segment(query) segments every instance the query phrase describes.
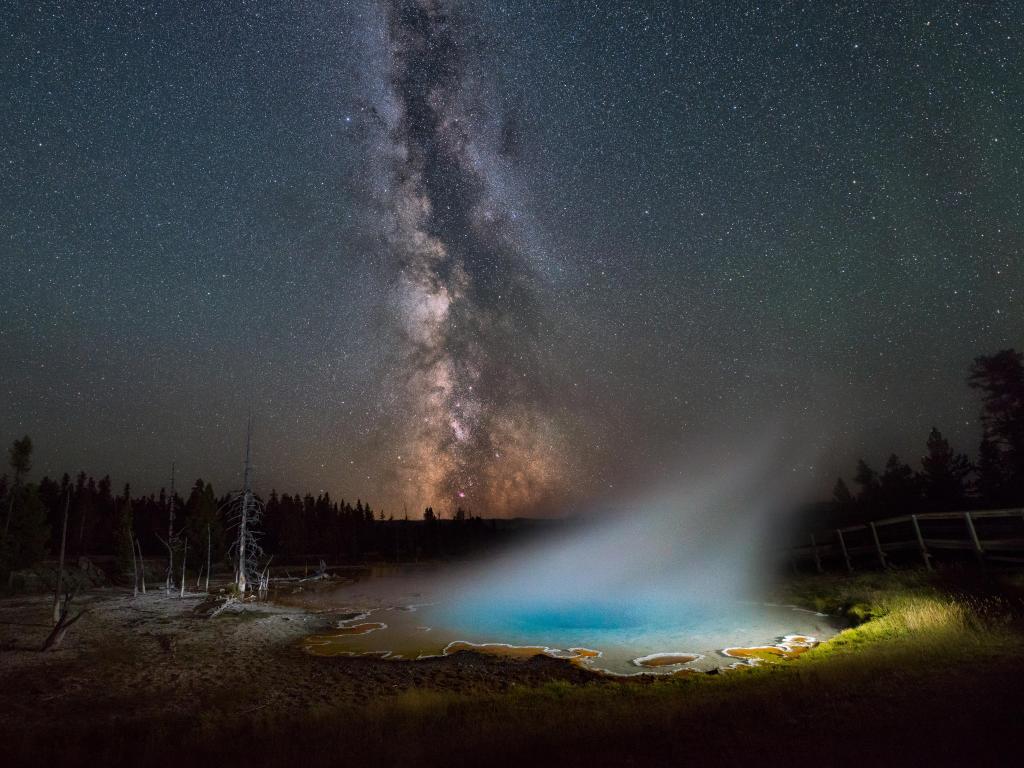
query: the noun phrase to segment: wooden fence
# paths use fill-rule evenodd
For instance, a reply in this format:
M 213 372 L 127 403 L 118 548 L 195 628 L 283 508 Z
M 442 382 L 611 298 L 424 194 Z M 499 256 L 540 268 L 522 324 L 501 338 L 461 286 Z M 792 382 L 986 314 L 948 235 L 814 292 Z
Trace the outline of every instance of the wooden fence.
M 931 513 L 898 516 L 811 534 L 807 543 L 790 550 L 794 565 L 811 562 L 819 573 L 827 568 L 843 568 L 852 573 L 856 568 L 886 568 L 898 563 L 919 562 L 931 571 L 935 559 L 972 557 L 982 562 L 1024 563 L 1024 508 L 1013 509 Z

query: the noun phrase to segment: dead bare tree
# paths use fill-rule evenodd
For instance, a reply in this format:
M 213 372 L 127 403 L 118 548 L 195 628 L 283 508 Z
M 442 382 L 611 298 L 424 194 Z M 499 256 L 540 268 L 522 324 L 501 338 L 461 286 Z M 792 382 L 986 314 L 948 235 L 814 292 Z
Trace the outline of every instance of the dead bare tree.
M 211 530 L 209 522 L 207 525 L 207 562 L 206 575 L 205 590 L 209 593 L 209 588 L 210 574 L 212 566 L 211 555 Z
M 137 597 L 139 593 L 139 577 L 134 537 L 132 537 L 129 542 L 131 547 L 133 563 L 133 597 Z
M 52 617 L 55 625 L 60 621 L 60 597 L 63 586 L 63 577 L 66 548 L 67 530 L 71 489 L 70 484 L 66 491 L 66 497 L 63 518 L 61 544 L 57 577 L 53 603 Z
M 175 465 L 172 461 L 169 504 L 168 536 L 165 545 L 168 551 L 168 564 L 165 589 L 168 595 L 174 587 L 173 574 L 173 548 L 175 539 L 174 524 L 174 517 L 176 497 L 175 484 Z
M 57 648 L 62 642 L 71 626 L 83 617 L 89 611 L 85 608 L 72 618 L 69 618 L 70 612 L 70 607 L 76 592 L 72 591 L 67 593 L 57 622 L 41 648 L 43 652 Z
M 145 567 L 141 548 L 141 544 L 139 540 L 135 539 L 135 545 L 138 550 L 141 590 L 142 594 L 146 594 Z
M 263 503 L 254 495 L 252 487 L 251 438 L 252 428 L 252 419 L 250 414 L 247 432 L 245 460 L 242 489 L 231 496 L 225 506 L 226 517 L 234 527 L 236 534 L 231 550 L 235 559 L 235 584 L 238 592 L 244 597 L 246 590 L 252 588 L 250 574 L 256 576 L 259 572 L 259 563 L 264 553 L 258 542 L 257 528 L 264 511 Z
M 188 542 L 187 537 L 184 540 L 184 545 L 182 561 L 182 568 L 180 584 L 180 593 L 179 597 L 183 598 L 185 594 L 186 578 L 187 547 Z

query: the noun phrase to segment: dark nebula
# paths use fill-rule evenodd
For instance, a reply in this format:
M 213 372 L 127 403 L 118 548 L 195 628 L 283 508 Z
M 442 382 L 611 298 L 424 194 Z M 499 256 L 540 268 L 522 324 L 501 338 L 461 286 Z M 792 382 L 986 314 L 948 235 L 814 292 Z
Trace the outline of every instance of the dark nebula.
M 430 498 L 448 506 L 481 506 L 499 514 L 537 506 L 561 484 L 557 426 L 542 408 L 545 388 L 537 346 L 541 317 L 534 271 L 526 260 L 507 212 L 491 193 L 491 178 L 501 146 L 494 146 L 486 129 L 488 94 L 473 88 L 480 81 L 472 34 L 465 21 L 441 3 L 402 0 L 386 6 L 395 118 L 387 136 L 394 142 L 391 210 L 394 215 L 387 242 L 399 260 L 395 300 L 404 350 L 397 373 L 406 389 L 398 401 L 405 441 L 396 479 L 414 499 Z

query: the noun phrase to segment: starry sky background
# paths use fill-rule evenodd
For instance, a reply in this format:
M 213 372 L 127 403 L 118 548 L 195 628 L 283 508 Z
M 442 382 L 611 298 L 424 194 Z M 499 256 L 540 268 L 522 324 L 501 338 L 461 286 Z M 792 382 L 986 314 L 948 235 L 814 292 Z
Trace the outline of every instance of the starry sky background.
M 85 469 L 149 491 L 165 484 L 172 459 L 186 478 L 202 476 L 223 491 L 239 481 L 247 409 L 253 407 L 258 486 L 369 498 L 389 511 L 464 502 L 484 514 L 554 514 L 672 473 L 722 438 L 737 445 L 771 431 L 797 458 L 792 467 L 820 495 L 861 455 L 879 465 L 894 450 L 915 465 L 932 424 L 972 454 L 980 435 L 966 373 L 973 356 L 1024 343 L 1024 52 L 1024 5 L 1016 2 L 763 3 L 463 2 L 447 4 L 449 47 L 409 70 L 408 29 L 416 3 L 374 1 L 166 3 L 39 1 L 0 9 L 0 438 L 6 443 L 28 431 L 36 443 L 35 476 Z M 431 350 L 479 384 L 472 437 L 453 447 L 438 435 L 464 402 L 453 389 L 438 404 L 416 378 L 437 370 L 419 359 L 412 320 L 424 319 L 401 285 L 411 266 L 421 270 L 414 290 L 466 288 L 459 318 L 437 319 Z M 459 130 L 443 136 L 403 117 L 404 94 L 438 86 L 458 104 Z M 523 473 L 546 473 L 541 493 L 499 501 L 475 475 L 501 475 L 493 444 L 505 441 Z M 444 266 L 415 256 L 412 229 L 447 245 Z M 394 223 L 411 199 L 432 207 L 410 231 Z M 443 476 L 420 482 L 434 450 Z M 434 416 L 444 409 L 428 435 L 408 424 Z M 406 468 L 397 457 L 411 446 L 421 465 Z M 474 340 L 472 327 L 504 328 Z

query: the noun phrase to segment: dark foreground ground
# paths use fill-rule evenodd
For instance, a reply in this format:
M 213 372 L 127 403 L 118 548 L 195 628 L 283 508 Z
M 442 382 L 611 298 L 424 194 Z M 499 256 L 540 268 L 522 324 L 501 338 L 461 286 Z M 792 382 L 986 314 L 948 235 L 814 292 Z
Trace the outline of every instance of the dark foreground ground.
M 90 612 L 75 626 L 60 650 L 43 654 L 37 649 L 48 632 L 49 600 L 36 595 L 0 599 L 0 735 L 5 765 L 177 765 L 562 765 L 1010 765 L 1024 759 L 1024 613 L 1019 578 L 991 575 L 902 573 L 869 576 L 802 578 L 781 586 L 781 597 L 808 607 L 846 614 L 856 626 L 799 658 L 721 674 L 623 680 L 604 677 L 552 658 L 504 659 L 465 653 L 413 663 L 309 656 L 301 650 L 299 638 L 330 626 L 334 617 L 293 608 L 267 606 L 206 618 L 211 605 L 201 597 L 179 599 L 153 594 L 137 598 L 118 590 L 94 590 L 79 600 Z

